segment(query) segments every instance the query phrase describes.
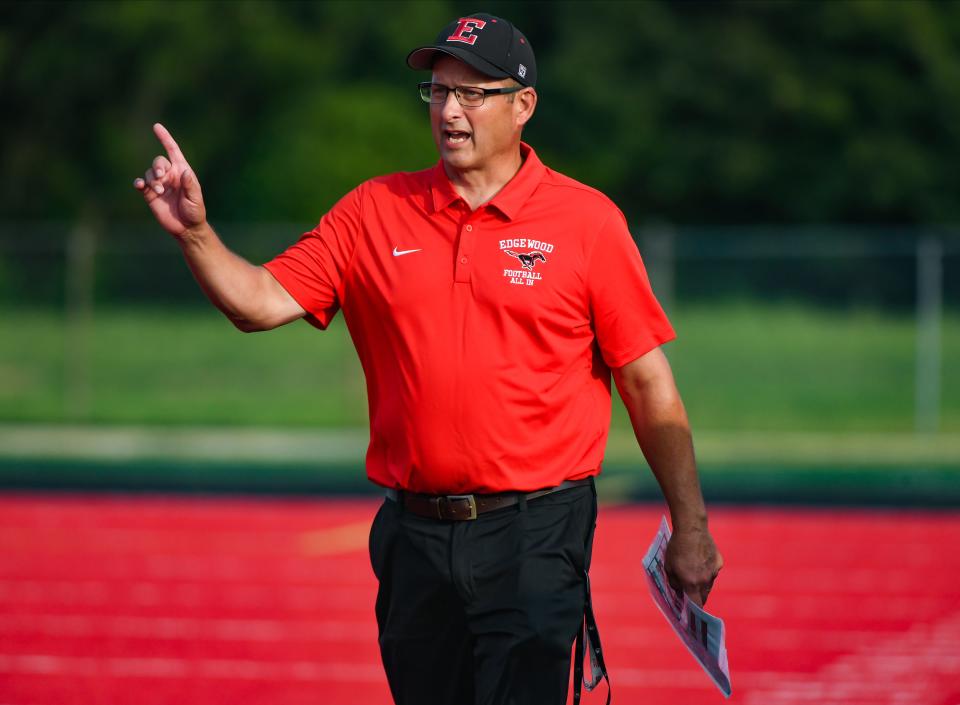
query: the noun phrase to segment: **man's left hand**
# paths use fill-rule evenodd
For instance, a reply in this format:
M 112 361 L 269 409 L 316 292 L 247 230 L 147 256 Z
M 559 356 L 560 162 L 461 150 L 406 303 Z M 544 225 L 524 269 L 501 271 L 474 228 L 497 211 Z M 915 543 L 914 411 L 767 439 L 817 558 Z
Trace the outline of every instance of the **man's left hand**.
M 675 529 L 668 544 L 665 557 L 665 570 L 671 585 L 676 589 L 685 592 L 690 600 L 701 606 L 705 604 L 716 577 L 723 565 L 723 560 L 707 528 L 697 529 Z

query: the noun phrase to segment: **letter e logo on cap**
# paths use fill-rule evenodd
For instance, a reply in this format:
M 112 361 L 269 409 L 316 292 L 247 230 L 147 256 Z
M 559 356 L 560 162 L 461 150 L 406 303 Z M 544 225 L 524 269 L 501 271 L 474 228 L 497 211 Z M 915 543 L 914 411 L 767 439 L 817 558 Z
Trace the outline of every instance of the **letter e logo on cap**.
M 485 27 L 487 21 L 473 18 L 459 18 L 459 23 L 454 33 L 448 37 L 446 41 L 456 41 L 465 43 L 469 45 L 474 45 L 477 39 L 477 35 L 470 34 L 474 29 L 481 30 Z

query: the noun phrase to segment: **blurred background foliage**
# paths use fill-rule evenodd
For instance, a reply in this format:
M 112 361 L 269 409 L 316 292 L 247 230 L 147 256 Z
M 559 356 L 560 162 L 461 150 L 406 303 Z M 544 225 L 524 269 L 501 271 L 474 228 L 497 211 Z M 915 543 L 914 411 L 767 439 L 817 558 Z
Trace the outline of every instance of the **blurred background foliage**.
M 526 136 L 548 164 L 610 194 L 637 224 L 662 221 L 680 224 L 800 223 L 920 224 L 957 222 L 960 142 L 960 3 L 891 0 L 827 2 L 500 2 L 493 0 L 483 9 L 509 17 L 530 37 L 540 63 L 540 109 Z M 458 2 L 237 2 L 4 2 L 0 7 L 0 210 L 6 219 L 88 218 L 103 221 L 146 219 L 145 211 L 130 191 L 130 182 L 158 150 L 149 125 L 158 120 L 168 125 L 200 175 L 214 219 L 313 222 L 343 193 L 375 173 L 425 168 L 435 160 L 425 114 L 403 59 L 411 48 L 430 41 L 447 20 L 478 8 Z
M 347 191 L 374 174 L 430 167 L 437 157 L 415 85 L 423 76 L 405 67 L 408 50 L 430 42 L 449 20 L 482 9 L 509 18 L 525 31 L 538 55 L 540 105 L 525 135 L 547 164 L 609 194 L 627 214 L 655 285 L 681 336 L 668 350 L 695 426 L 724 430 L 912 431 L 960 429 L 960 245 L 957 160 L 960 155 L 960 3 L 911 0 L 644 2 L 402 2 L 128 1 L 0 2 L 0 421 L 355 426 L 365 419 L 363 377 L 341 323 L 322 336 L 303 324 L 242 343 L 200 294 L 175 245 L 154 223 L 131 183 L 161 150 L 150 128 L 156 120 L 168 125 L 200 177 L 212 222 L 234 250 L 260 263 L 291 243 Z

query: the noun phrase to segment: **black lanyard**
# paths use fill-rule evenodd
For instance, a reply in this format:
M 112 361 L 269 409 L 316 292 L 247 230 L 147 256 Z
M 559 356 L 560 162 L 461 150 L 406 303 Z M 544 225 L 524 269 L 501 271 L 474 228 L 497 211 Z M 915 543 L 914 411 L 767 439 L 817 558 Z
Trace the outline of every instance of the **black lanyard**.
M 579 705 L 581 696 L 581 686 L 585 687 L 589 693 L 600 683 L 601 678 L 607 680 L 608 690 L 606 705 L 610 705 L 612 693 L 610 681 L 605 664 L 598 630 L 592 606 L 589 576 L 584 572 L 586 595 L 583 623 L 576 636 L 574 673 L 574 705 Z M 589 654 L 591 672 L 589 681 L 583 680 L 583 665 L 584 659 Z

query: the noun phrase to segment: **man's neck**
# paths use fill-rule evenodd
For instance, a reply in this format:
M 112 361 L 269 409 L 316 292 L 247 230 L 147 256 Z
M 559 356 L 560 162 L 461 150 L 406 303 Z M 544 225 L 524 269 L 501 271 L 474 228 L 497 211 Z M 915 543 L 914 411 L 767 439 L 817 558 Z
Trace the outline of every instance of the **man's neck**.
M 456 193 L 463 198 L 473 211 L 493 199 L 516 174 L 522 165 L 523 161 L 519 147 L 493 164 L 481 169 L 458 170 L 443 162 L 444 170 Z

